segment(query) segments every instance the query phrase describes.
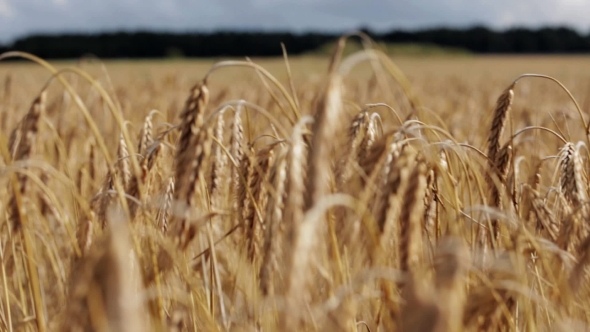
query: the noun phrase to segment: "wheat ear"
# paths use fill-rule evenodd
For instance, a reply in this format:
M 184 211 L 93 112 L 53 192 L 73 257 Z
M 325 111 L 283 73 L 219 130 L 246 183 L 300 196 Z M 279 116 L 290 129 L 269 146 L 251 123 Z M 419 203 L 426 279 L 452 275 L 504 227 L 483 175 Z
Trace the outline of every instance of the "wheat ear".
M 202 169 L 210 153 L 211 147 L 211 141 L 209 128 L 203 128 L 203 119 L 205 110 L 209 100 L 209 91 L 205 82 L 200 82 L 192 88 L 191 93 L 185 104 L 185 108 L 181 114 L 181 123 L 180 127 L 181 133 L 179 139 L 177 152 L 175 158 L 175 181 L 176 187 L 173 195 L 175 201 L 184 204 L 185 212 L 183 217 L 178 220 L 175 234 L 177 241 L 181 248 L 185 248 L 195 235 L 196 231 L 195 226 L 190 223 L 191 212 L 196 202 L 195 194 L 198 188 L 199 182 L 203 176 Z
M 35 141 L 39 131 L 40 119 L 43 115 L 45 111 L 45 107 L 47 94 L 44 90 L 34 101 L 28 112 L 14 130 L 11 134 L 9 141 L 9 149 L 13 162 L 29 159 L 34 152 L 36 146 Z M 12 223 L 13 229 L 18 229 L 22 226 L 21 213 L 27 213 L 23 210 L 22 201 L 20 205 L 17 199 L 17 195 L 22 198 L 28 190 L 28 177 L 24 174 L 19 172 L 16 177 L 18 186 L 14 188 L 17 192 L 14 193 L 9 203 L 9 210 Z
M 264 226 L 264 215 L 267 199 L 268 178 L 269 174 L 268 170 L 272 163 L 274 144 L 258 151 L 253 161 L 252 170 L 252 175 L 248 183 L 249 193 L 252 197 L 248 202 L 250 206 L 245 210 L 249 212 L 244 218 L 244 225 L 246 228 L 246 239 L 248 243 L 248 256 L 252 261 L 259 256 L 260 247 L 263 241 Z
M 140 135 L 140 139 L 138 144 L 138 148 L 137 150 L 139 154 L 144 156 L 147 155 L 148 148 L 153 144 L 153 124 L 152 122 L 153 116 L 156 111 L 152 111 L 145 117 L 143 126 Z
M 495 162 L 497 159 L 497 154 L 501 148 L 500 139 L 504 130 L 506 121 L 514 98 L 514 87 L 515 83 L 513 83 L 501 94 L 497 100 L 494 112 L 494 116 L 490 130 L 488 141 L 488 157 L 491 162 Z M 491 164 L 492 168 L 496 165 Z
M 212 148 L 212 158 L 210 181 L 210 191 L 211 200 L 217 205 L 216 199 L 217 200 L 225 182 L 225 178 L 224 171 L 227 165 L 227 156 L 218 144 L 214 144 Z M 224 114 L 224 110 L 217 115 L 214 135 L 216 140 L 221 143 L 223 142 L 225 122 L 223 118 Z
M 118 157 L 118 163 L 117 163 L 123 186 L 126 191 L 132 178 L 130 164 L 128 148 L 122 133 L 119 138 L 119 144 L 117 153 Z

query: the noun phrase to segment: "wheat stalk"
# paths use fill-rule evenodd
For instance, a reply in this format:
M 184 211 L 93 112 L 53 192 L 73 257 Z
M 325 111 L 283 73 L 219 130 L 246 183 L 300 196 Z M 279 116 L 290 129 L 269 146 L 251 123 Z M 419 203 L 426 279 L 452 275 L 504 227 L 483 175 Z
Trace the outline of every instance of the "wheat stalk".
M 70 292 L 66 319 L 60 330 L 66 331 L 93 330 L 128 331 L 146 331 L 150 329 L 145 302 L 140 293 L 143 289 L 141 277 L 138 270 L 137 261 L 130 242 L 130 234 L 125 222 L 121 220 L 122 214 L 120 210 L 117 214 L 116 209 L 109 209 L 109 231 L 107 235 L 92 245 L 87 256 L 79 263 Z
M 467 296 L 465 284 L 468 274 L 470 255 L 468 249 L 460 239 L 454 238 L 446 238 L 437 246 L 435 260 L 435 268 L 436 272 L 435 281 L 435 285 L 438 299 L 437 303 L 441 314 L 438 330 L 443 331 L 463 331 L 463 313 Z

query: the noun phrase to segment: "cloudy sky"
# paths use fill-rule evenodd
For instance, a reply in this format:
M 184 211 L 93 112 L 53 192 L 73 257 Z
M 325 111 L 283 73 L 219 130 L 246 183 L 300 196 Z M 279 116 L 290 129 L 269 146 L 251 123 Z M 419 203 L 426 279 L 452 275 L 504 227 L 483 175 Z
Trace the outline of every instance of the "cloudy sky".
M 417 28 L 442 25 L 462 27 L 477 24 L 484 24 L 494 28 L 504 28 L 513 26 L 568 25 L 586 33 L 590 32 L 590 1 L 586 0 L 438 0 L 0 0 L 0 42 L 8 42 L 18 37 L 33 33 L 80 32 L 145 29 L 157 30 L 180 31 L 225 29 L 288 30 L 298 31 L 317 30 L 342 32 L 365 26 L 380 30 L 395 28 Z

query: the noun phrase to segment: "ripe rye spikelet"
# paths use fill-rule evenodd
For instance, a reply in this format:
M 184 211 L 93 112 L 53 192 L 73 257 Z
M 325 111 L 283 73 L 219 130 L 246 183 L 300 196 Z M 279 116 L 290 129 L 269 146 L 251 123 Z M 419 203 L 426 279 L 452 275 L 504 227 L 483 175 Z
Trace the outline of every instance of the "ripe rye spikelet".
M 372 208 L 372 212 L 377 225 L 374 236 L 378 237 L 382 239 L 391 238 L 387 235 L 394 229 L 387 225 L 387 214 L 392 208 L 392 203 L 395 208 L 399 207 L 399 203 L 390 200 L 391 197 L 398 197 L 399 183 L 399 173 L 392 174 L 400 162 L 405 162 L 407 158 L 402 158 L 398 160 L 402 146 L 397 140 L 399 136 L 393 135 L 387 135 L 377 140 L 370 152 L 370 161 L 360 167 L 366 170 L 368 177 L 363 183 L 363 189 L 360 194 L 360 201 L 362 206 L 366 206 Z M 355 222 L 344 231 L 344 243 L 347 243 L 357 237 L 361 226 L 359 218 Z M 373 259 L 377 259 L 378 255 L 378 251 L 373 251 Z M 383 244 L 380 240 L 373 249 L 377 249 Z M 396 216 L 392 215 L 391 218 L 396 219 L 399 212 L 397 208 Z
M 358 162 L 359 148 L 364 139 L 370 119 L 369 115 L 367 111 L 362 111 L 355 116 L 352 121 L 349 130 L 349 138 L 347 153 L 340 166 L 338 177 L 338 183 L 341 188 L 346 188 L 346 184 L 354 171 L 354 163 Z
M 166 186 L 164 194 L 162 198 L 160 207 L 158 211 L 157 218 L 157 224 L 163 233 L 166 233 L 168 229 L 168 223 L 174 192 L 175 186 L 174 177 L 170 177 Z
M 146 154 L 141 161 L 140 166 L 141 171 L 140 176 L 132 175 L 127 191 L 127 204 L 129 209 L 132 222 L 140 205 L 138 204 L 145 205 L 147 198 L 147 196 L 150 192 L 150 188 L 151 184 L 149 180 L 149 174 L 154 165 L 161 150 L 161 145 L 157 142 L 149 146 L 146 151 Z M 140 193 L 140 183 L 144 183 L 144 193 Z
M 135 217 L 138 209 L 146 207 L 148 202 L 149 196 L 151 193 L 151 182 L 150 172 L 155 164 L 161 150 L 161 145 L 158 141 L 147 148 L 146 153 L 140 163 L 140 170 L 141 172 L 139 176 L 132 174 L 130 183 L 128 185 L 126 198 L 129 209 L 131 221 L 135 221 Z M 143 184 L 143 192 L 140 192 L 140 183 Z
M 543 237 L 548 238 L 557 243 L 559 231 L 560 233 L 559 225 L 543 198 L 540 197 L 538 191 L 531 191 L 529 195 L 531 202 L 531 209 L 533 213 L 536 223 L 534 226 L 537 232 L 543 235 Z
M 40 121 L 41 116 L 45 113 L 47 95 L 47 91 L 42 91 L 38 97 L 33 102 L 28 112 L 21 120 L 13 130 L 10 135 L 8 144 L 12 159 L 14 161 L 20 160 L 28 158 L 31 154 L 35 144 L 33 144 L 39 129 Z
M 403 271 L 412 271 L 420 264 L 423 250 L 422 235 L 422 219 L 424 215 L 424 206 L 423 201 L 426 189 L 426 164 L 420 155 L 418 156 L 415 164 L 409 176 L 407 186 L 403 196 L 403 202 L 401 208 L 400 219 L 400 269 Z
M 185 104 L 185 108 L 181 114 L 180 135 L 178 142 L 177 151 L 175 157 L 175 177 L 178 184 L 175 194 L 175 199 L 179 199 L 186 200 L 188 185 L 187 180 L 192 172 L 191 168 L 196 146 L 191 143 L 195 142 L 195 137 L 200 133 L 200 129 L 203 123 L 204 112 L 209 100 L 209 92 L 204 82 L 200 82 L 191 89 L 190 95 Z
M 357 190 L 359 186 L 364 186 L 364 188 L 372 188 L 375 186 L 366 186 L 365 184 L 372 174 L 367 172 L 372 172 L 373 168 L 381 168 L 381 166 L 376 167 L 377 164 L 382 165 L 382 156 L 386 150 L 387 142 L 388 138 L 381 138 L 377 140 L 373 129 L 370 128 L 372 118 L 368 111 L 361 111 L 353 120 L 349 129 L 349 136 L 344 155 L 340 160 L 340 166 L 337 173 L 337 190 L 344 193 L 357 197 L 366 197 L 365 201 L 371 200 L 373 192 L 365 192 Z M 337 207 L 334 212 L 335 221 L 339 224 L 336 227 L 337 237 L 342 239 L 340 243 L 344 245 L 354 234 L 358 234 L 360 226 L 360 220 L 350 223 L 342 222 L 347 219 L 348 210 L 341 207 Z M 371 155 L 371 161 L 367 164 L 367 155 Z M 373 137 L 367 139 L 368 134 Z M 369 130 L 373 131 L 369 134 Z
M 231 154 L 234 159 L 238 164 L 241 160 L 243 154 L 244 138 L 244 131 L 241 116 L 243 106 L 238 105 L 237 109 L 234 113 L 231 130 L 230 145 L 230 149 Z
M 382 157 L 386 155 L 391 143 L 391 136 L 386 136 L 376 141 L 369 150 L 363 160 L 359 160 L 359 165 L 363 171 L 364 175 L 368 176 L 372 174 L 375 169 L 381 169 L 377 166 Z
M 385 154 L 386 159 L 382 169 L 379 170 L 380 172 L 377 184 L 382 185 L 386 182 L 388 178 L 391 171 L 392 161 L 393 160 L 399 157 L 401 153 L 408 144 L 402 141 L 402 134 L 399 132 L 395 132 L 391 137 L 386 149 Z
M 92 245 L 95 233 L 94 211 L 91 211 L 91 216 L 93 217 L 87 219 L 83 219 L 78 225 L 76 232 L 76 237 L 78 245 L 81 250 L 81 253 L 84 257 Z
M 108 170 L 104 181 L 101 189 L 93 202 L 97 202 L 98 206 L 96 208 L 97 219 L 103 230 L 106 225 L 107 217 L 107 212 L 112 203 L 116 200 L 116 195 L 114 192 L 115 188 L 114 186 L 115 176 L 111 170 Z
M 249 207 L 247 207 L 248 214 L 244 216 L 244 225 L 246 228 L 246 238 L 248 245 L 248 258 L 252 261 L 259 256 L 260 246 L 262 245 L 264 230 L 264 214 L 266 203 L 268 199 L 267 195 L 268 179 L 269 174 L 268 170 L 272 163 L 273 155 L 273 150 L 276 144 L 272 144 L 258 151 L 252 163 L 252 175 L 248 183 L 249 189 L 253 199 L 248 200 Z M 253 205 L 256 201 L 256 206 Z
M 375 142 L 377 137 L 377 123 L 380 118 L 378 113 L 372 113 L 369 118 L 367 123 L 366 132 L 360 144 L 359 149 L 359 154 L 358 158 L 361 160 L 365 159 L 367 153 Z
M 539 176 L 539 183 L 540 181 L 540 169 L 536 166 L 533 170 L 529 175 L 525 183 L 522 187 L 520 197 L 520 207 L 518 211 L 522 220 L 534 227 L 535 223 L 535 215 L 532 211 L 532 205 L 533 193 L 539 190 L 534 188 L 536 187 L 537 175 Z M 538 157 L 532 157 L 529 165 L 536 165 L 540 164 Z
M 175 234 L 178 243 L 182 249 L 186 247 L 195 234 L 196 230 L 194 225 L 189 225 L 188 220 L 192 209 L 196 203 L 194 195 L 198 188 L 199 182 L 203 176 L 202 172 L 202 168 L 210 153 L 211 147 L 211 140 L 209 134 L 209 128 L 203 128 L 203 120 L 205 109 L 207 106 L 209 98 L 209 92 L 206 86 L 205 82 L 200 82 L 193 87 L 190 95 L 185 104 L 185 108 L 181 114 L 180 134 L 175 161 L 175 181 L 176 187 L 173 195 L 174 201 L 184 205 L 185 211 L 184 216 L 178 220 L 178 224 L 173 227 L 177 228 Z
M 239 104 L 234 114 L 231 130 L 230 141 L 230 153 L 236 164 L 231 164 L 231 185 L 232 190 L 231 194 L 234 196 L 234 215 L 239 214 L 238 205 L 241 204 L 238 198 L 242 181 L 240 177 L 240 165 L 241 165 L 244 153 L 244 138 L 241 114 L 242 106 Z
M 493 174 L 497 174 L 499 159 L 498 154 L 501 148 L 500 140 L 505 127 L 506 122 L 514 97 L 514 90 L 515 83 L 512 83 L 498 98 L 495 106 L 494 115 L 491 126 L 488 139 L 488 158 L 489 173 Z M 497 220 L 491 220 L 493 230 L 490 232 L 481 226 L 478 235 L 478 241 L 482 247 L 486 248 L 490 242 L 489 237 L 497 235 Z M 486 181 L 488 185 L 493 206 L 500 208 L 498 204 L 499 194 L 498 189 L 490 174 L 486 174 Z
M 387 168 L 387 173 L 386 178 L 377 194 L 375 213 L 375 220 L 377 221 L 382 241 L 390 237 L 395 226 L 396 221 L 399 217 L 401 201 L 403 197 L 399 194 L 405 192 L 411 164 L 413 164 L 414 152 L 409 149 L 405 149 L 400 156 L 395 153 L 390 153 L 394 150 L 397 150 L 398 146 L 394 141 L 390 145 L 390 152 L 384 155 L 385 165 L 383 168 Z M 383 171 L 375 170 L 380 173 Z
M 138 208 L 140 207 L 138 203 L 145 203 L 143 202 L 137 202 L 140 198 L 140 190 L 139 183 L 146 183 L 147 178 L 149 171 L 148 167 L 149 161 L 148 157 L 144 157 L 140 163 L 141 173 L 139 177 L 133 174 L 127 188 L 127 204 L 129 208 L 130 218 L 133 222 Z
M 206 82 L 199 82 L 191 89 L 189 97 L 186 101 L 184 109 L 180 115 L 181 120 L 180 131 L 180 135 L 178 144 L 177 163 L 177 172 L 179 171 L 178 158 L 182 156 L 180 152 L 184 152 L 188 148 L 191 137 L 195 135 L 203 124 L 204 114 L 205 109 L 209 101 L 209 91 L 206 85 Z
M 499 177 L 502 182 L 506 182 L 507 176 L 509 172 L 510 168 L 510 164 L 512 159 L 512 144 L 507 142 L 502 148 L 497 155 L 496 166 L 499 173 Z
M 495 160 L 487 161 L 493 163 L 489 168 L 489 170 L 485 177 L 489 190 L 489 205 L 498 209 L 502 209 L 502 198 L 506 188 L 505 183 L 506 177 L 509 171 L 512 152 L 511 142 L 509 142 L 500 149 L 494 152 Z M 480 223 L 477 235 L 477 241 L 479 246 L 486 252 L 491 243 L 498 245 L 498 243 L 493 241 L 499 239 L 498 237 L 500 232 L 499 221 L 493 217 L 490 221 L 491 229 L 489 229 L 481 224 Z M 495 175 L 500 183 L 499 186 L 494 180 L 494 175 Z
M 353 151 L 360 144 L 364 137 L 364 134 L 368 126 L 368 122 L 370 121 L 369 113 L 366 111 L 361 111 L 354 117 L 351 123 L 349 130 L 349 146 Z
M 371 252 L 371 260 L 374 265 L 383 264 L 386 260 L 393 261 L 395 267 L 399 267 L 399 251 L 392 248 L 400 243 L 400 208 L 409 182 L 409 178 L 416 155 L 412 149 L 407 148 L 398 156 L 392 153 L 384 153 L 379 164 L 386 162 L 390 165 L 377 167 L 373 172 L 367 186 L 379 186 L 375 201 L 374 216 L 377 223 L 377 240 Z M 384 303 L 388 309 L 393 320 L 397 322 L 399 315 L 399 305 L 396 299 L 397 295 L 391 283 L 383 280 L 380 285 Z M 389 142 L 390 148 L 396 145 L 396 138 L 392 135 Z M 385 167 L 389 170 L 385 181 L 381 181 Z M 368 198 L 363 198 L 363 204 L 370 204 Z M 357 236 L 352 233 L 351 238 Z M 364 197 L 370 197 L 367 193 Z
M 152 121 L 155 111 L 151 111 L 144 119 L 144 123 L 142 129 L 140 133 L 140 137 L 137 150 L 140 155 L 146 156 L 148 148 L 153 144 L 153 126 Z
M 267 207 L 267 225 L 265 231 L 265 238 L 263 252 L 263 259 L 260 270 L 260 288 L 264 295 L 272 295 L 274 292 L 273 281 L 274 275 L 278 268 L 278 265 L 281 254 L 282 233 L 284 205 L 285 191 L 287 176 L 287 165 L 285 153 L 279 153 L 277 160 L 271 171 L 269 182 L 273 184 Z
M 239 178 L 238 186 L 236 188 L 237 192 L 237 211 L 238 223 L 242 226 L 242 230 L 245 235 L 248 231 L 248 226 L 246 223 L 247 216 L 254 212 L 248 211 L 254 206 L 249 201 L 253 198 L 248 194 L 254 173 L 255 151 L 250 144 L 243 153 L 240 165 L 238 170 Z
M 128 150 L 127 145 L 123 136 L 121 133 L 119 139 L 119 144 L 117 153 L 118 159 L 117 163 L 121 177 L 123 188 L 127 189 L 132 177 Z
M 357 169 L 359 165 L 366 164 L 367 155 L 371 155 L 374 159 L 373 153 L 375 153 L 372 148 L 377 139 L 376 123 L 379 116 L 377 113 L 370 114 L 366 111 L 361 111 L 353 120 L 349 132 L 348 150 L 347 155 L 343 160 L 342 165 L 339 171 L 339 184 L 341 188 L 345 189 L 348 181 Z M 382 149 L 382 146 L 377 147 Z
M 41 214 L 47 218 L 52 215 L 57 220 L 63 220 L 58 210 L 55 205 L 51 201 L 50 197 L 46 193 L 41 190 L 37 190 L 38 194 L 38 203 L 40 206 L 39 210 Z M 45 170 L 40 170 L 41 174 L 40 175 L 41 181 L 47 185 L 52 181 L 49 175 Z
M 500 149 L 500 139 L 504 129 L 508 114 L 511 108 L 514 97 L 514 91 L 513 91 L 515 83 L 512 83 L 499 97 L 496 103 L 493 119 L 488 140 L 488 157 L 494 163 L 497 159 L 497 154 Z M 490 165 L 492 169 L 496 165 Z
M 363 171 L 364 175 L 372 177 L 374 173 L 376 177 L 375 182 L 376 185 L 383 185 L 386 181 L 391 168 L 391 162 L 399 156 L 406 144 L 401 141 L 402 136 L 396 132 L 396 133 L 384 136 L 375 141 L 371 146 L 365 158 L 360 161 L 360 166 Z
M 214 202 L 222 189 L 225 179 L 224 172 L 227 165 L 227 156 L 221 147 L 215 142 L 212 147 L 212 155 L 213 157 L 211 166 L 210 187 L 210 192 L 211 200 Z M 225 122 L 223 118 L 225 111 L 221 111 L 217 116 L 214 136 L 218 142 L 223 142 Z
M 560 189 L 570 204 L 571 204 L 575 207 L 584 203 L 587 199 L 587 192 L 582 173 L 583 171 L 583 165 L 578 150 L 573 143 L 568 142 L 561 150 L 558 156 L 559 161 Z
M 492 174 L 497 174 L 498 166 L 500 160 L 498 154 L 501 148 L 500 140 L 505 127 L 506 122 L 514 97 L 514 91 L 513 91 L 515 83 L 512 83 L 498 98 L 495 106 L 494 115 L 491 126 L 488 139 L 488 160 L 489 172 Z M 495 236 L 498 228 L 493 225 L 497 224 L 497 220 L 492 220 L 492 229 L 491 234 L 481 226 L 478 235 L 479 239 L 478 240 L 481 246 L 486 247 L 489 242 L 487 234 L 490 236 Z M 498 207 L 499 193 L 497 188 L 490 174 L 486 174 L 486 179 L 489 189 L 493 206 Z
M 562 221 L 561 233 L 559 242 L 563 248 L 571 252 L 587 237 L 588 232 L 588 228 L 584 226 L 588 210 L 586 205 L 587 195 L 586 187 L 582 173 L 583 171 L 583 165 L 577 147 L 572 143 L 568 142 L 561 150 L 558 155 L 559 165 L 559 173 L 560 191 L 567 202 L 564 206 L 569 206 L 568 210 L 572 211 L 571 215 Z
M 501 183 L 499 187 L 493 184 L 491 186 L 491 205 L 499 209 L 503 207 L 502 201 L 504 193 L 506 189 L 506 180 L 508 173 L 510 169 L 510 164 L 512 156 L 512 146 L 509 142 L 499 150 L 496 156 L 495 169 L 499 179 Z M 499 239 L 499 221 L 496 219 L 492 219 L 491 223 L 492 227 L 492 235 L 494 239 Z
M 156 141 L 149 146 L 146 152 L 147 156 L 142 161 L 141 167 L 148 171 L 144 174 L 142 174 L 142 181 L 145 186 L 145 192 L 149 194 L 151 193 L 151 188 L 154 177 L 148 177 L 149 173 L 154 169 L 154 173 L 158 175 L 159 167 L 153 168 L 157 165 L 159 156 L 160 156 L 163 148 L 163 143 Z
M 184 202 L 186 207 L 184 216 L 178 225 L 176 234 L 178 242 L 181 248 L 186 248 L 196 233 L 196 226 L 188 221 L 194 217 L 193 213 L 197 205 L 197 194 L 200 184 L 204 180 L 204 165 L 207 161 L 211 152 L 212 141 L 211 137 L 212 135 L 211 128 L 201 128 L 196 136 L 194 136 L 189 144 L 188 153 L 184 153 L 186 159 L 183 158 L 183 162 L 190 163 L 190 173 L 187 174 L 186 183 L 179 186 L 181 188 L 186 187 L 184 196 L 179 196 L 176 201 Z M 177 178 L 176 183 L 181 180 Z
M 40 95 L 35 99 L 28 112 L 12 132 L 9 139 L 9 149 L 13 162 L 29 159 L 35 153 L 35 142 L 39 131 L 40 119 L 44 115 L 47 96 L 46 91 L 42 91 Z M 13 229 L 18 230 L 21 226 L 21 222 L 19 210 L 23 207 L 18 205 L 14 192 L 9 203 L 9 211 L 12 222 Z M 18 184 L 18 188 L 13 188 L 20 193 L 21 197 L 25 195 L 28 190 L 28 177 L 20 172 L 16 176 Z
M 149 170 L 151 170 L 157 162 L 157 160 L 161 153 L 163 149 L 163 145 L 161 141 L 154 141 L 148 148 L 146 152 L 147 164 L 148 171 Z

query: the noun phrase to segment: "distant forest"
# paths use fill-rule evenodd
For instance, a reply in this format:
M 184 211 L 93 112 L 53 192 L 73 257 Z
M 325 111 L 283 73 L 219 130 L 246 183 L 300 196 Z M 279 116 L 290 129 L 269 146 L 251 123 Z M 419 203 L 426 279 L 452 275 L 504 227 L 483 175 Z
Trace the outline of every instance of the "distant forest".
M 177 57 L 266 56 L 279 56 L 283 53 L 279 43 L 284 43 L 289 54 L 294 55 L 312 52 L 335 40 L 340 35 L 323 33 L 308 33 L 298 34 L 283 32 L 227 32 L 222 31 L 210 33 L 184 33 L 130 32 L 88 34 L 36 35 L 15 40 L 11 45 L 0 45 L 0 53 L 11 50 L 25 51 L 47 59 L 66 58 L 77 58 L 91 53 L 101 58 L 154 58 Z M 501 31 L 496 31 L 481 26 L 467 29 L 457 29 L 441 28 L 412 31 L 397 30 L 383 33 L 379 33 L 363 30 L 378 42 L 391 43 L 414 43 L 456 48 L 475 53 L 512 53 L 519 54 L 542 53 L 590 53 L 590 34 L 582 35 L 576 31 L 565 27 L 533 29 L 517 28 Z

